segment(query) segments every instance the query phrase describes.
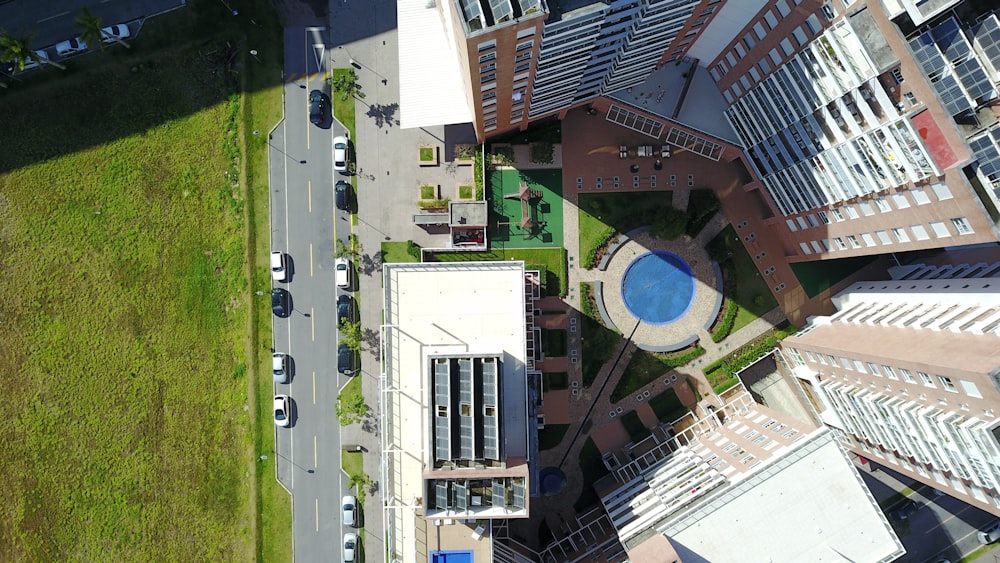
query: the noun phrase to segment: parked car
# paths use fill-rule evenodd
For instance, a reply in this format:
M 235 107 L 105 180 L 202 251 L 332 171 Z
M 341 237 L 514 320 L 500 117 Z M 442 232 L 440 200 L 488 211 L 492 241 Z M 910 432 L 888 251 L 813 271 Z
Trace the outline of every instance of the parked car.
M 279 288 L 274 288 L 271 293 L 272 309 L 274 315 L 284 319 L 289 316 L 291 312 L 290 299 L 290 295 L 286 290 Z
M 343 525 L 351 527 L 357 527 L 357 502 L 355 497 L 351 495 L 343 496 L 342 502 L 343 510 Z
M 338 210 L 349 211 L 350 209 L 350 193 L 351 187 L 349 183 L 342 180 L 338 180 L 335 185 L 335 204 Z
M 340 172 L 347 172 L 348 147 L 348 142 L 346 138 L 342 136 L 338 136 L 333 139 L 334 149 L 334 170 Z
M 354 563 L 356 555 L 357 537 L 355 533 L 348 533 L 344 535 L 344 540 L 343 555 L 345 563 Z
M 1000 537 L 1000 519 L 991 524 L 990 526 L 980 530 L 977 534 L 977 539 L 981 544 L 986 545 L 996 542 Z
M 309 95 L 309 115 L 311 123 L 318 125 L 325 123 L 326 119 L 326 102 L 324 94 L 319 90 L 312 90 Z
M 351 281 L 350 262 L 345 258 L 337 258 L 335 261 L 335 281 L 337 286 L 345 289 L 350 287 Z
M 102 28 L 102 41 L 107 44 L 115 42 L 118 39 L 124 39 L 130 37 L 130 31 L 128 26 L 124 24 L 117 24 L 108 27 Z
M 340 326 L 346 321 L 352 323 L 354 315 L 353 299 L 350 295 L 344 294 L 338 295 L 337 304 L 337 325 Z
M 273 379 L 275 383 L 283 384 L 288 383 L 290 373 L 289 366 L 289 359 L 286 353 L 274 353 L 272 356 L 272 361 Z
M 78 52 L 87 50 L 88 46 L 83 40 L 78 37 L 70 40 L 63 41 L 57 44 L 55 48 L 58 55 L 62 57 Z
M 21 70 L 24 71 L 34 69 L 39 67 L 50 59 L 48 53 L 43 50 L 38 50 L 34 52 L 42 62 L 39 62 L 29 58 L 25 63 L 24 68 Z M 16 64 L 13 69 L 16 71 Z
M 290 408 L 290 396 L 282 394 L 274 396 L 273 405 L 274 422 L 277 427 L 288 427 L 291 421 Z
M 345 343 L 339 343 L 338 348 L 338 371 L 346 376 L 352 376 L 356 371 L 356 356 L 353 350 Z
M 270 266 L 272 279 L 277 282 L 285 282 L 287 278 L 286 258 L 284 252 L 272 252 L 270 256 Z

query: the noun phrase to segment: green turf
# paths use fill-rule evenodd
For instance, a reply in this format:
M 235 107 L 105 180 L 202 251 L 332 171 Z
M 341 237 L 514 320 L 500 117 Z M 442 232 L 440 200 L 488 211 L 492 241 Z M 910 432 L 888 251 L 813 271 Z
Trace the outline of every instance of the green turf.
M 613 232 L 624 233 L 641 226 L 651 225 L 663 210 L 671 205 L 673 192 L 594 193 L 580 193 L 579 198 L 579 254 L 583 268 L 597 249 Z
M 674 389 L 670 388 L 665 391 L 650 398 L 649 404 L 661 422 L 670 423 L 681 417 L 689 411 L 681 402 Z
M 584 480 L 581 492 L 574 505 L 574 509 L 579 513 L 599 502 L 600 500 L 593 488 L 594 484 L 602 477 L 609 473 L 603 462 L 600 450 L 589 436 L 580 451 L 578 465 L 583 473 Z
M 444 252 L 431 254 L 429 261 L 452 262 L 479 261 L 523 260 L 529 271 L 532 265 L 541 265 L 547 269 L 548 277 L 553 278 L 545 281 L 546 288 L 549 295 L 565 295 L 567 291 L 567 276 L 566 253 L 563 248 L 496 248 L 485 252 Z
M 419 256 L 420 251 L 419 247 L 410 241 L 400 242 L 381 242 L 382 260 L 383 263 L 410 263 L 419 262 L 419 259 L 412 254 Z
M 562 171 L 557 169 L 520 170 L 494 170 L 489 177 L 491 214 L 489 234 L 491 244 L 496 248 L 558 248 L 563 247 Z M 529 203 L 529 214 L 536 223 L 545 222 L 546 226 L 537 226 L 531 229 L 529 238 L 524 237 L 525 230 L 521 229 L 522 208 L 520 199 L 505 199 L 503 195 L 519 193 L 521 181 L 527 182 L 530 188 L 542 191 L 541 198 L 532 199 Z M 501 225 L 497 223 L 513 223 L 509 225 Z
M 619 417 L 621 422 L 625 428 L 632 442 L 637 443 L 651 435 L 650 429 L 645 426 L 635 410 L 625 413 L 623 416 Z
M 735 279 L 736 295 L 729 295 L 740 308 L 735 320 L 732 331 L 734 333 L 754 320 L 777 306 L 777 301 L 754 263 L 753 259 L 739 240 L 732 225 L 728 225 L 711 241 L 707 244 L 706 248 L 715 260 L 719 262 L 722 268 L 729 268 Z
M 542 374 L 544 385 L 544 391 L 555 390 L 564 390 L 568 389 L 568 372 L 546 372 Z
M 0 134 L 7 140 L 0 155 L 0 219 L 5 280 L 0 286 L 0 339 L 5 352 L 0 363 L 6 398 L 0 410 L 0 435 L 4 436 L 0 530 L 5 558 L 16 560 L 247 560 L 255 558 L 253 476 L 256 458 L 245 342 L 249 316 L 244 196 L 238 183 L 240 101 L 235 84 L 204 54 L 225 47 L 209 40 L 199 47 L 141 54 L 155 64 L 133 72 L 127 59 L 4 97 Z M 38 111 L 38 99 L 65 100 L 57 115 L 41 116 Z
M 355 106 L 356 100 L 352 98 L 341 102 L 339 95 L 333 95 L 333 114 L 337 121 L 344 125 L 349 133 L 351 141 L 357 144 Z M 332 75 L 335 79 L 341 76 L 345 76 L 349 73 L 351 69 L 334 69 Z
M 567 348 L 567 331 L 562 329 L 545 329 L 541 329 L 542 337 L 542 346 L 544 354 L 548 357 L 565 357 Z
M 569 424 L 554 425 L 556 424 L 547 424 L 543 429 L 539 430 L 539 450 L 545 450 L 553 448 L 559 445 L 564 437 L 569 427 Z
M 792 270 L 808 297 L 812 298 L 861 269 L 867 266 L 876 260 L 877 256 L 862 256 L 856 257 L 839 259 L 790 263 Z

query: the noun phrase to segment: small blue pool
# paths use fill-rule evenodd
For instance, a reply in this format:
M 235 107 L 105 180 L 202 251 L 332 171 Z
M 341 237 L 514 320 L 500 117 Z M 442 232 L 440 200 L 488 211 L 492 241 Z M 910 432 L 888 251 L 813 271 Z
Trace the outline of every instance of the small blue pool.
M 643 254 L 635 258 L 627 267 L 621 283 L 621 293 L 627 309 L 636 317 L 647 323 L 654 325 L 662 325 L 671 323 L 682 317 L 688 310 L 692 304 L 695 292 L 694 275 L 686 262 L 675 254 L 663 251 L 655 251 Z
M 462 551 L 434 551 L 430 553 L 430 563 L 473 563 L 474 559 L 472 550 L 464 550 Z

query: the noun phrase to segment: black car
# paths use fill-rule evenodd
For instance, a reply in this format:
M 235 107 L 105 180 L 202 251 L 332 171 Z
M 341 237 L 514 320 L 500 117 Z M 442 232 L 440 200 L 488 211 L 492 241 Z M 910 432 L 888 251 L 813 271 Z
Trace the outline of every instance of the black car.
M 290 295 L 287 290 L 279 288 L 273 288 L 271 294 L 272 308 L 273 314 L 284 319 L 289 316 L 291 312 Z
M 325 122 L 326 112 L 326 102 L 324 94 L 319 90 L 312 90 L 309 95 L 309 110 L 310 120 L 313 124 L 320 125 Z
M 350 193 L 351 187 L 349 183 L 342 180 L 338 180 L 335 185 L 335 204 L 338 210 L 349 211 L 350 209 Z
M 345 343 L 340 343 L 338 346 L 338 371 L 343 374 L 349 376 L 354 374 L 356 370 L 355 360 L 356 360 L 354 351 Z
M 345 321 L 349 322 L 353 322 L 353 301 L 352 297 L 346 294 L 340 294 L 337 300 L 337 320 L 338 326 L 341 326 Z

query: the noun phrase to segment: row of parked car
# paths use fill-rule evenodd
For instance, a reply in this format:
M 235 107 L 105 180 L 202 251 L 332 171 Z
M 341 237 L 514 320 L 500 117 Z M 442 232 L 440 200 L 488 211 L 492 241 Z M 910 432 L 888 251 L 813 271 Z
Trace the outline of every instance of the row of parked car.
M 54 47 L 55 52 L 58 57 L 66 57 L 88 49 L 88 44 L 78 37 L 57 43 Z M 130 28 L 125 24 L 117 24 L 102 28 L 102 42 L 108 44 L 131 37 Z M 34 52 L 40 61 L 32 59 L 25 61 L 24 71 L 36 68 L 50 60 L 49 52 L 45 49 L 41 49 Z M 6 63 L 2 69 L 6 74 L 12 74 L 17 70 L 13 63 Z

